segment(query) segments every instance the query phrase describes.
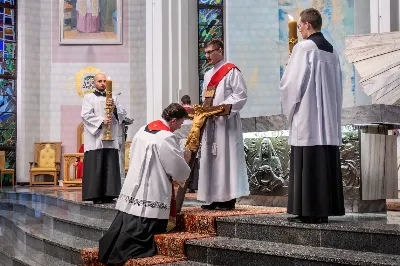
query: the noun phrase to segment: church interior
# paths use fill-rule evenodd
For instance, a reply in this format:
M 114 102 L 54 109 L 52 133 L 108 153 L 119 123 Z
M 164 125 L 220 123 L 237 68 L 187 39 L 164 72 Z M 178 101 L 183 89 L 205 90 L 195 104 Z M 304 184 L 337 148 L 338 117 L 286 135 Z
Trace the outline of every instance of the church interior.
M 141 127 L 161 117 L 162 110 L 171 103 L 179 103 L 182 96 L 189 95 L 193 104 L 202 104 L 205 72 L 211 68 L 207 61 L 205 50 L 207 41 L 218 39 L 224 41 L 224 57 L 237 65 L 246 82 L 248 98 L 244 108 L 240 111 L 250 195 L 237 199 L 236 208 L 228 211 L 213 211 L 201 209 L 194 188 L 186 193 L 182 210 L 176 217 L 175 230 L 153 237 L 158 253 L 151 257 L 132 259 L 122 265 L 400 265 L 400 94 L 399 86 L 400 44 L 400 2 L 396 0 L 135 0 L 0 0 L 0 211 L 0 266 L 106 265 L 97 260 L 99 240 L 111 225 L 117 213 L 114 203 L 95 204 L 82 200 L 82 169 L 84 162 L 84 124 L 81 117 L 82 103 L 85 96 L 95 91 L 94 82 L 96 74 L 103 73 L 112 81 L 112 93 L 128 113 L 118 136 L 120 177 L 122 185 L 129 168 L 132 139 Z M 343 90 L 341 168 L 346 215 L 330 218 L 327 224 L 294 224 L 287 221 L 287 209 L 290 163 L 289 124 L 283 113 L 279 91 L 280 81 L 290 56 L 289 49 L 291 37 L 303 41 L 296 28 L 291 26 L 304 8 L 316 8 L 323 17 L 322 33 L 338 52 L 342 71 Z M 190 125 L 182 125 L 181 132 L 190 131 Z

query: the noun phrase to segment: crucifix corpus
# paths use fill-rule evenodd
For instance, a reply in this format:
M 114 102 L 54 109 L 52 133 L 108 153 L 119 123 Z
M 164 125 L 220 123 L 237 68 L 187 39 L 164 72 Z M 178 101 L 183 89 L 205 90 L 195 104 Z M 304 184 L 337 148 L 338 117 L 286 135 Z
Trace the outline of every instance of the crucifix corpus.
M 213 106 L 213 101 L 218 84 L 232 68 L 236 68 L 236 66 L 230 63 L 227 63 L 220 68 L 212 77 L 204 93 L 205 100 L 202 106 L 196 105 L 192 109 L 188 111 L 189 117 L 193 119 L 192 126 L 185 144 L 185 147 L 192 152 L 189 164 L 191 171 L 190 177 L 185 183 L 183 187 L 179 187 L 176 196 L 176 212 L 180 213 L 188 186 L 190 178 L 193 178 L 193 172 L 195 167 L 196 157 L 201 141 L 207 118 L 213 116 L 226 116 L 230 114 L 232 105 L 228 104 Z

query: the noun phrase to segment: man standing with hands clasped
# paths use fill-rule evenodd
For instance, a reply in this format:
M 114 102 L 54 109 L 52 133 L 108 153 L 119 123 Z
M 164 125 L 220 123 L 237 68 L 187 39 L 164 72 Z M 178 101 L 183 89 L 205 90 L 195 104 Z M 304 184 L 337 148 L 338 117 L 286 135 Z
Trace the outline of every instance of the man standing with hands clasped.
M 291 146 L 289 188 L 287 213 L 298 215 L 287 219 L 292 222 L 315 223 L 328 223 L 328 216 L 334 216 L 345 215 L 339 148 L 342 142 L 341 125 L 342 95 L 342 77 L 339 56 L 330 43 L 326 40 L 321 32 L 322 20 L 321 14 L 315 9 L 311 8 L 301 12 L 298 28 L 305 41 L 296 44 L 285 71 L 280 84 L 280 91 L 283 110 L 290 124 L 289 142 Z

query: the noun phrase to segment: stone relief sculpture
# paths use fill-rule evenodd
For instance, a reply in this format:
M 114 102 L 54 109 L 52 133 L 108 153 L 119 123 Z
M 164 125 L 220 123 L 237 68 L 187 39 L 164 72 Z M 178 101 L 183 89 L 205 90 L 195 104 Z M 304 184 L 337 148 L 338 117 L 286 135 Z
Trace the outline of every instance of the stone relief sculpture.
M 251 191 L 264 192 L 270 192 L 282 187 L 287 184 L 286 180 L 284 179 L 282 167 L 279 156 L 278 157 L 270 139 L 268 138 L 262 138 L 261 142 L 253 139 L 249 141 L 245 145 L 246 162 L 248 167 L 248 171 L 250 187 Z
M 280 137 L 249 138 L 244 140 L 246 162 L 251 194 L 267 194 L 276 192 L 288 185 L 290 160 L 290 148 L 287 137 L 282 136 Z M 340 149 L 341 165 L 343 184 L 345 192 L 350 192 L 355 188 L 359 188 L 360 184 L 360 171 L 361 167 L 360 162 L 359 142 L 358 137 L 358 131 L 343 132 L 343 144 Z
M 347 132 L 342 135 L 342 141 L 343 143 L 340 149 L 341 166 L 342 178 L 344 187 L 360 187 L 360 171 L 361 167 L 359 146 L 358 131 L 353 132 Z

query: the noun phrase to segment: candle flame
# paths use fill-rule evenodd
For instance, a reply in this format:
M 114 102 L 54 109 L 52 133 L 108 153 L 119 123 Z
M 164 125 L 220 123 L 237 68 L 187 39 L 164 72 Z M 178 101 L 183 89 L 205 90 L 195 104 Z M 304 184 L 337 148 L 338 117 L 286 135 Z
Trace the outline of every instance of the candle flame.
M 290 14 L 288 16 L 290 20 L 291 21 L 295 20 L 294 19 Z
M 109 76 L 108 75 L 107 80 L 111 80 L 111 77 Z

